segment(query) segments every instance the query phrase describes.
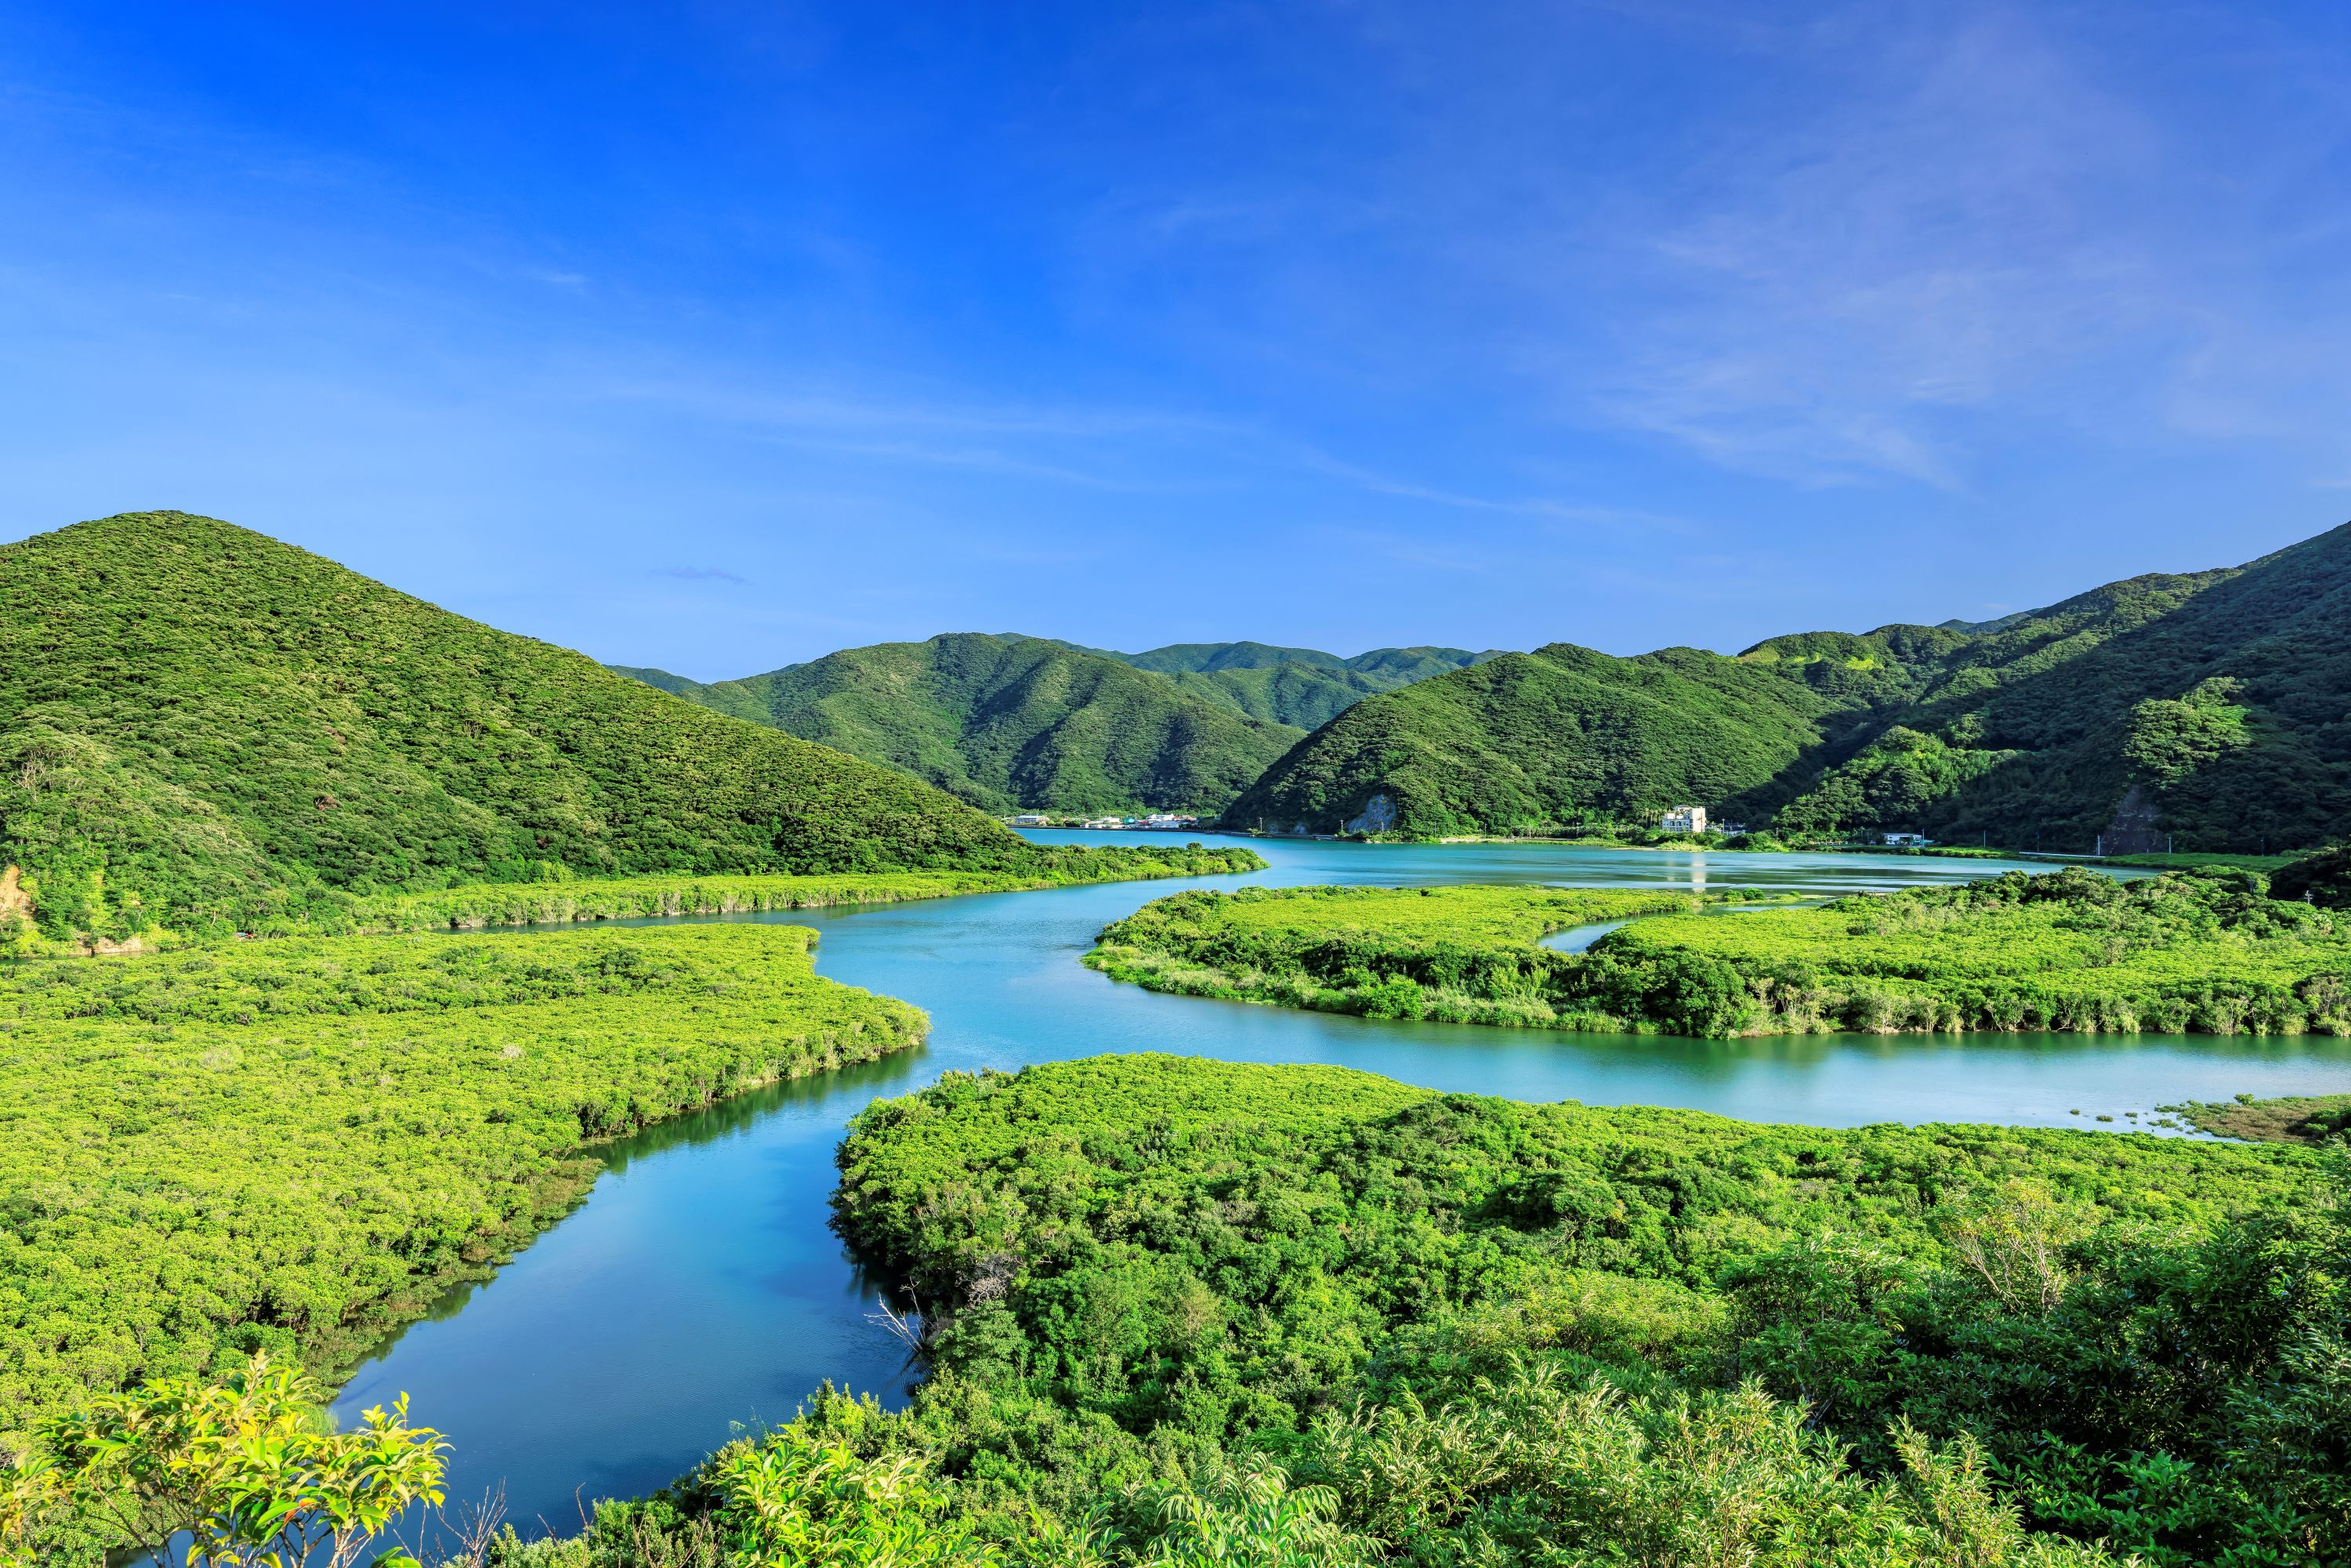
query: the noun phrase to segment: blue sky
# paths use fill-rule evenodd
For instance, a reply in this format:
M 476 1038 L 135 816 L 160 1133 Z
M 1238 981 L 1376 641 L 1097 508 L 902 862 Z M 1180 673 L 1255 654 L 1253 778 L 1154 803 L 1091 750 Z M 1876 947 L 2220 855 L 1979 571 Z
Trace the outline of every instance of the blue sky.
M 2351 517 L 2351 6 L 2330 5 L 68 5 L 0 2 L 0 538 L 132 507 L 177 507 L 244 522 L 502 627 L 707 678 L 760 671 L 843 645 L 958 630 L 1020 630 L 1117 647 L 1245 637 L 1352 651 L 1389 643 L 1737 647 L 1780 631 L 1996 614 L 2126 575 L 2243 560 Z

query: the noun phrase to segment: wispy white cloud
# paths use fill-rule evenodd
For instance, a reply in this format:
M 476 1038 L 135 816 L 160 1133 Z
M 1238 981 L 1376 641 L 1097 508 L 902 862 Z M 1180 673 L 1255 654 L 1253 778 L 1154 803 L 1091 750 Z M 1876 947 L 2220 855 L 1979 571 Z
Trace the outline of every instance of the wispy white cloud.
M 1890 476 L 1951 489 L 1969 486 L 1982 442 L 2037 423 L 2125 444 L 2171 434 L 2219 439 L 2283 435 L 2346 412 L 2342 349 L 2351 340 L 2339 289 L 2285 298 L 2261 267 L 2292 259 L 2255 185 L 2292 172 L 2221 167 L 2193 130 L 2144 100 L 2116 47 L 2095 50 L 2064 33 L 2056 13 L 1866 6 L 1776 37 L 1782 66 L 1814 86 L 1817 106 L 1735 130 L 1736 141 L 1669 188 L 1627 252 L 1614 362 L 1579 385 L 1600 415 L 1671 437 L 1722 465 L 1820 486 Z
M 2023 395 L 2075 362 L 2134 340 L 2175 309 L 2147 252 L 2154 235 L 2114 225 L 2161 179 L 2160 141 L 2135 111 L 2079 69 L 2051 39 L 2017 16 L 1978 13 L 1955 26 L 1857 22 L 1805 36 L 1806 76 L 1831 84 L 1821 106 L 1782 125 L 1750 126 L 1669 197 L 1695 203 L 1639 237 L 1651 260 L 1621 284 L 1634 299 L 1614 373 L 1591 390 L 1604 414 L 1683 441 L 1717 463 L 1816 485 L 1887 474 L 1942 487 L 1963 486 L 1970 455 L 1962 415 Z

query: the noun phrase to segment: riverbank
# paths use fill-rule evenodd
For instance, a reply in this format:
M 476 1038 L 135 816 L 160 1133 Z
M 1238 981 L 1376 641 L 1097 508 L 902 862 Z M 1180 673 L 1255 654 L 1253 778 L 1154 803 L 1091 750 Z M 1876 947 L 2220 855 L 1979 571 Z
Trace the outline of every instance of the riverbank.
M 9 1019 L 0 1065 L 0 1189 L 19 1218 L 0 1260 L 0 1302 L 13 1303 L 0 1383 L 1 1443 L 73 1396 L 164 1374 L 207 1370 L 268 1347 L 332 1377 L 458 1282 L 481 1278 L 573 1206 L 597 1176 L 594 1145 L 749 1089 L 872 1060 L 919 1044 L 929 1024 L 920 1009 L 816 976 L 807 927 L 750 925 L 475 936 L 449 943 L 396 936 L 316 938 L 0 968 L 0 1009 Z
M 1187 893 L 1155 902 L 1103 931 L 1082 962 L 1115 979 L 1166 993 L 1357 1015 L 1511 1027 L 1637 1032 L 1641 1026 L 1592 1009 L 1562 1011 L 1562 977 L 1579 967 L 1580 958 L 1540 947 L 1542 938 L 1581 926 L 1695 909 L 1707 900 L 1678 892 L 1471 885 L 1437 888 L 1319 887 Z
M 946 871 L 802 875 L 665 876 L 471 885 L 437 892 L 390 895 L 361 903 L 353 917 L 360 931 L 453 929 L 820 908 L 843 904 L 875 904 L 1108 883 L 1231 874 L 1266 869 L 1265 859 L 1247 848 L 1188 845 L 1047 847 L 1039 872 Z
M 903 1454 L 933 1469 L 946 1517 L 992 1540 L 1081 1516 L 1171 1451 L 1202 1472 L 1270 1448 L 1298 1482 L 1326 1484 L 1333 1523 L 1365 1535 L 1364 1561 L 1468 1553 L 1504 1529 L 1523 1550 L 1599 1561 L 1640 1540 L 1645 1561 L 1684 1562 L 1691 1535 L 1737 1542 L 1740 1561 L 1789 1565 L 1880 1559 L 1886 1541 L 1949 1541 L 1928 1517 L 1974 1519 L 1962 1556 L 1988 1564 L 2192 1563 L 2294 1553 L 2334 1530 L 2332 1450 L 2264 1437 L 2326 1420 L 2335 1384 L 2277 1368 L 2337 1364 L 2345 1328 L 2328 1293 L 2342 1240 L 2331 1214 L 2297 1215 L 2322 1171 L 2307 1150 L 1966 1125 L 1787 1128 L 1672 1111 L 1435 1094 L 1362 1072 L 1124 1054 L 950 1082 L 868 1109 L 841 1147 L 836 1222 L 858 1251 L 906 1280 L 923 1304 L 931 1382 L 896 1416 L 819 1406 L 797 1439 L 855 1431 L 861 1453 Z M 2174 1479 L 2158 1499 L 2123 1483 L 2154 1463 Z
M 1756 1122 L 1842 1128 L 1936 1122 L 2122 1131 L 2160 1102 L 2329 1092 L 2351 1083 L 2351 1042 L 2142 1036 L 1811 1036 L 1719 1042 L 1662 1035 L 1554 1034 L 1189 1000 L 1113 982 L 1072 962 L 1101 931 L 1170 889 L 1100 883 L 1049 892 L 689 920 L 806 922 L 821 931 L 820 973 L 925 1009 L 935 1026 L 921 1048 L 726 1101 L 595 1152 L 609 1168 L 585 1204 L 486 1282 L 444 1302 L 356 1373 L 336 1406 L 344 1422 L 401 1393 L 459 1440 L 449 1489 L 462 1499 L 503 1483 L 517 1524 L 574 1529 L 575 1499 L 652 1494 L 727 1439 L 734 1423 L 774 1424 L 823 1382 L 875 1393 L 889 1409 L 908 1398 L 904 1347 L 872 1319 L 882 1281 L 862 1271 L 827 1223 L 841 1129 L 868 1103 L 967 1076 L 1119 1051 L 1361 1069 L 1439 1094 L 1498 1095 L 1526 1103 L 1680 1107 Z M 1258 841 L 1271 867 L 1210 886 L 1539 883 L 1551 890 L 1693 895 L 1732 886 L 1818 897 L 1955 881 L 1983 869 L 1970 862 L 1902 857 L 1693 857 Z
M 1395 1018 L 1626 1034 L 1658 1030 L 1711 1038 L 1830 1032 L 2351 1033 L 2351 925 L 2329 911 L 2260 896 L 2239 877 L 2168 874 L 2123 883 L 2077 868 L 2037 876 L 2013 872 L 1986 882 L 1718 918 L 1663 901 L 1523 888 L 1464 888 L 1398 896 L 1366 889 L 1297 890 L 1259 898 L 1193 893 L 1158 901 L 1105 930 L 1086 962 L 1116 978 L 1172 993 Z M 1550 952 L 1534 946 L 1581 899 L 1589 922 L 1630 920 L 1579 953 Z

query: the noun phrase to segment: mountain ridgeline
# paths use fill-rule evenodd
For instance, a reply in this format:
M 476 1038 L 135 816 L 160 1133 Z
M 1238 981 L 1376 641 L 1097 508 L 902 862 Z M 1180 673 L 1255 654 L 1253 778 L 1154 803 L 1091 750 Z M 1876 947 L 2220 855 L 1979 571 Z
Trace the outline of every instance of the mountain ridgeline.
M 2161 849 L 2248 852 L 2306 847 L 2351 831 L 2351 525 L 2234 570 L 2135 578 L 2001 621 L 1777 636 L 1733 658 L 1684 648 L 1621 659 L 1564 643 L 1492 660 L 1358 702 L 1294 747 L 1228 810 L 1228 823 L 1294 832 L 1391 831 L 1439 837 L 1643 817 L 1684 801 L 1792 832 L 1921 831 L 1940 838 L 2074 852 Z
M 852 648 L 756 676 L 704 685 L 655 669 L 615 666 L 622 673 L 713 709 L 898 768 L 987 810 L 1082 812 L 1125 809 L 1219 810 L 1312 727 L 1361 699 L 1491 655 L 1434 648 L 1376 650 L 1351 660 L 1322 653 L 1250 643 L 1176 645 L 1133 656 L 1017 634 L 951 633 L 924 641 Z
M 126 935 L 155 923 L 250 926 L 308 917 L 371 891 L 606 874 L 1020 868 L 1045 853 L 980 813 L 903 773 L 671 699 L 576 653 L 468 621 L 267 537 L 209 518 L 161 511 L 89 521 L 0 549 L 0 926 L 30 915 L 67 931 Z
M 1311 650 L 1242 642 L 1227 643 L 1175 644 L 1137 654 L 1090 650 L 1140 668 L 1162 674 L 1186 690 L 1228 705 L 1258 718 L 1306 730 L 1318 727 L 1360 700 L 1500 656 L 1500 650 L 1478 653 L 1438 647 L 1383 648 L 1348 658 Z

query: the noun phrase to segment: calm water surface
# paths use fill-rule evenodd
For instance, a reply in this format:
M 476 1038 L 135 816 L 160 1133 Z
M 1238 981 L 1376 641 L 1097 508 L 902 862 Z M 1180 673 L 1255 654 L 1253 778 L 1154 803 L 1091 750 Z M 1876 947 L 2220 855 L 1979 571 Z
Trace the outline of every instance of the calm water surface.
M 585 1204 L 487 1283 L 457 1292 L 358 1372 L 337 1407 L 345 1419 L 406 1389 L 417 1417 L 451 1437 L 453 1500 L 503 1484 L 510 1515 L 524 1531 L 576 1529 L 584 1501 L 656 1490 L 729 1437 L 734 1424 L 781 1421 L 823 1380 L 901 1400 L 909 1372 L 896 1342 L 869 1319 L 875 1294 L 826 1227 L 834 1148 L 846 1121 L 870 1099 L 920 1088 L 948 1069 L 1009 1068 L 1109 1051 L 1161 1051 L 1246 1061 L 1342 1063 L 1432 1088 L 1547 1101 L 1678 1105 L 1748 1119 L 1834 1125 L 1948 1120 L 2073 1126 L 2182 1099 L 2335 1092 L 2351 1085 L 2351 1041 L 2189 1037 L 1821 1037 L 1732 1042 L 1566 1035 L 1362 1019 L 1154 994 L 1103 979 L 1075 962 L 1102 925 L 1180 886 L 1520 882 L 1602 886 L 1769 887 L 1822 894 L 1963 881 L 2011 868 L 2004 862 L 1885 856 L 1714 854 L 1509 845 L 1403 846 L 1273 841 L 1254 843 L 1273 869 L 1245 876 L 982 896 L 889 906 L 723 917 L 816 926 L 820 972 L 926 1008 L 935 1026 L 927 1046 L 897 1058 L 754 1094 L 609 1147 L 606 1172 Z M 1040 841 L 1135 841 L 1135 835 L 1037 832 Z

